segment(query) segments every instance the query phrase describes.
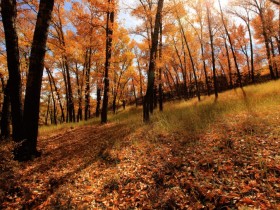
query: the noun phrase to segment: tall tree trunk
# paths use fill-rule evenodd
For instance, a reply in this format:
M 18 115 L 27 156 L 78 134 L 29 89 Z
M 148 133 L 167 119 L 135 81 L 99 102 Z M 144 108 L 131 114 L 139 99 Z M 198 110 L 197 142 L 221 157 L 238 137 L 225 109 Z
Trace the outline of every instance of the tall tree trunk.
M 47 110 L 45 118 L 45 125 L 48 125 L 48 120 L 50 109 L 50 102 L 51 96 L 50 93 L 48 97 Z
M 210 96 L 210 88 L 209 84 L 207 71 L 205 59 L 204 56 L 205 58 L 204 47 L 202 41 L 201 42 L 201 50 L 202 56 L 201 54 L 203 61 L 203 69 L 205 77 L 205 81 L 207 90 L 207 95 Z
M 178 18 L 179 24 L 181 28 L 181 33 L 182 31 L 183 36 L 188 52 L 191 63 L 192 68 L 195 82 L 196 90 L 196 94 L 198 98 L 198 101 L 200 101 L 200 91 L 198 83 L 197 74 L 196 75 L 196 70 L 193 58 L 190 47 L 189 48 L 189 44 L 186 37 L 183 27 L 181 23 L 181 21 L 178 16 Z
M 174 38 L 173 39 L 174 46 L 176 54 L 179 60 L 181 69 L 182 69 L 183 81 L 183 93 L 184 97 L 185 97 L 189 98 L 188 91 L 187 82 L 187 78 L 186 63 L 187 63 L 186 61 L 187 57 L 185 52 L 184 45 L 183 36 L 181 32 L 182 40 L 182 47 L 184 62 L 182 60 L 178 49 L 176 45 L 177 45 L 177 44 Z
M 254 61 L 254 55 L 253 42 L 251 28 L 250 23 L 249 14 L 247 14 L 248 18 L 248 22 L 246 23 L 249 35 L 250 47 L 251 65 L 251 75 L 252 83 L 255 83 L 255 76 Z
M 140 66 L 140 61 L 138 57 L 136 57 L 137 62 L 137 66 L 139 74 L 139 78 L 140 88 L 140 96 L 143 101 L 143 86 L 142 82 L 143 84 L 142 79 L 142 70 Z
M 233 56 L 234 62 L 238 77 L 239 86 L 242 88 L 242 78 L 239 68 L 238 64 L 237 59 L 233 45 L 233 43 L 230 35 L 227 28 L 224 18 L 223 11 L 221 5 L 220 0 L 218 0 L 219 5 L 220 9 L 222 22 L 229 42 L 231 51 Z
M 65 122 L 65 118 L 64 111 L 62 104 L 60 95 L 58 89 L 56 85 L 56 83 L 50 70 L 48 69 L 50 68 L 46 68 L 47 73 L 48 71 L 48 75 L 49 75 L 54 86 L 57 97 L 58 102 L 60 107 L 61 113 L 62 122 Z
M 65 86 L 65 91 L 66 107 L 66 116 L 65 120 L 68 124 L 69 120 L 69 98 L 68 85 L 66 75 L 66 71 L 64 66 L 62 63 L 62 71 L 63 79 Z
M 233 87 L 233 85 L 232 72 L 231 61 L 228 48 L 226 41 L 226 38 L 224 38 L 224 43 L 226 51 L 227 61 L 228 65 L 229 77 L 230 89 L 234 88 Z
M 53 121 L 56 126 L 57 124 L 57 119 L 56 115 L 57 111 L 56 110 L 56 104 L 54 94 L 52 83 L 52 80 L 50 76 L 50 72 L 48 70 L 47 72 L 50 85 L 51 93 L 51 94 L 53 105 Z
M 213 75 L 214 85 L 215 98 L 217 99 L 218 97 L 218 88 L 216 74 L 216 65 L 215 60 L 214 45 L 213 40 L 214 36 L 212 30 L 212 24 L 210 14 L 209 4 L 206 5 L 207 13 L 207 18 L 208 26 L 210 41 L 211 50 L 212 64 Z
M 9 138 L 10 136 L 10 101 L 10 95 L 9 90 L 10 84 L 9 79 L 5 87 L 4 86 L 4 82 L 2 77 L 1 79 L 2 85 L 4 88 L 4 99 L 2 108 L 1 123 L 1 137 L 5 139 Z
M 27 81 L 26 94 L 24 108 L 24 113 L 23 117 L 24 125 L 24 140 L 20 147 L 16 149 L 15 158 L 22 161 L 31 159 L 33 156 L 37 156 L 41 154 L 37 150 L 38 124 L 39 120 L 40 100 L 41 86 L 42 82 L 42 78 L 44 66 L 44 60 L 46 49 L 46 45 L 48 34 L 48 30 L 51 18 L 52 10 L 53 10 L 54 0 L 41 0 L 40 2 L 36 25 L 32 44 L 28 77 Z
M 159 0 L 158 3 L 156 16 L 154 30 L 152 38 L 152 44 L 150 52 L 150 59 L 148 73 L 148 82 L 146 94 L 144 99 L 143 108 L 143 118 L 144 122 L 149 122 L 150 118 L 149 114 L 150 110 L 149 109 L 150 107 L 153 103 L 153 93 L 155 74 L 154 76 L 156 64 L 156 58 L 158 43 L 159 32 L 161 15 L 163 7 L 164 0 Z
M 91 62 L 91 58 L 92 50 L 93 49 L 89 48 L 87 53 L 88 53 L 87 59 L 88 57 L 86 68 L 85 76 L 86 76 L 85 80 L 86 84 L 85 89 L 85 112 L 84 114 L 85 120 L 89 120 L 87 119 L 90 118 L 90 76 Z
M 272 59 L 272 64 L 273 68 L 275 71 L 276 78 L 279 78 L 277 65 L 275 59 L 276 56 L 275 53 L 273 42 L 272 37 L 270 40 L 271 49 L 272 57 L 273 61 Z
M 159 110 L 162 111 L 163 111 L 163 90 L 162 73 L 162 62 L 159 69 Z M 162 61 L 162 56 L 163 40 L 163 35 L 162 33 L 163 29 L 162 31 L 163 27 L 162 18 L 161 16 L 160 22 L 160 26 L 159 33 L 160 31 L 159 48 L 159 59 L 161 63 Z
M 19 57 L 18 38 L 16 28 L 16 17 L 17 15 L 16 0 L 1 0 L 1 8 L 2 20 L 4 28 L 7 56 L 7 60 L 9 76 L 10 87 L 10 94 L 12 122 L 12 136 L 14 141 L 18 142 L 22 140 L 22 104 L 21 95 L 22 93 L 20 67 Z
M 97 98 L 96 113 L 96 117 L 99 117 L 100 113 L 100 109 L 101 99 L 101 89 L 98 85 L 97 87 Z
M 137 98 L 136 89 L 134 84 L 134 80 L 132 77 L 132 85 L 134 98 L 136 106 L 137 108 L 138 106 Z
M 270 49 L 269 44 L 269 40 L 267 32 L 267 28 L 265 20 L 262 9 L 260 8 L 259 10 L 260 14 L 259 14 L 262 24 L 262 32 L 264 39 L 265 44 L 266 52 L 269 68 L 271 79 L 275 79 L 275 75 L 273 71 L 273 67 L 272 65 Z
M 106 56 L 105 63 L 104 82 L 104 90 L 102 108 L 101 119 L 101 123 L 107 123 L 108 103 L 109 82 L 109 71 L 112 53 L 112 37 L 113 33 L 114 15 L 115 4 L 114 0 L 108 0 L 108 4 L 111 4 L 112 6 L 108 5 L 107 17 L 106 32 Z
M 68 62 L 68 59 L 65 55 L 64 58 L 64 62 L 63 62 L 65 67 L 66 77 L 68 92 L 68 113 L 69 121 L 71 122 L 75 122 L 75 116 L 74 101 L 72 89 L 71 79 L 70 74 L 70 70 Z
M 76 73 L 75 71 L 76 77 L 77 92 L 78 96 L 78 105 L 77 118 L 77 122 L 81 121 L 83 119 L 82 110 L 82 92 L 83 80 L 83 76 L 80 82 L 79 71 L 77 62 L 76 64 Z

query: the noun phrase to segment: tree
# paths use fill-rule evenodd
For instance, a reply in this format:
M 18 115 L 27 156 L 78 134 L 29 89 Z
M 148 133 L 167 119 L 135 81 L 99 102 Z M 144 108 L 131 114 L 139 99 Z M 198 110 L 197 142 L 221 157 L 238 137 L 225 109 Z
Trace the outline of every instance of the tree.
M 242 79 L 241 74 L 239 68 L 238 61 L 237 63 L 237 58 L 236 54 L 234 50 L 232 39 L 229 33 L 224 17 L 223 11 L 221 5 L 220 0 L 218 0 L 221 16 L 222 21 L 224 28 L 226 34 L 229 42 L 230 47 L 234 60 L 234 62 L 236 69 L 238 77 L 239 86 L 242 88 Z
M 252 83 L 255 83 L 255 75 L 254 58 L 253 40 L 252 34 L 251 23 L 250 11 L 248 5 L 244 4 L 242 6 L 239 1 L 234 3 L 234 7 L 235 6 L 241 7 L 238 9 L 234 10 L 234 9 L 230 11 L 230 12 L 238 17 L 243 20 L 246 25 L 248 32 L 250 44 L 250 53 L 251 75 Z M 241 8 L 243 9 L 243 11 L 240 9 Z
M 53 10 L 54 0 L 41 0 L 40 2 L 34 34 L 33 39 L 31 51 L 29 69 L 27 83 L 25 100 L 24 105 L 24 112 L 23 116 L 24 126 L 23 142 L 15 151 L 15 159 L 22 161 L 31 159 L 33 156 L 37 156 L 41 154 L 37 150 L 38 124 L 39 119 L 40 99 L 41 88 L 43 71 L 44 69 L 44 59 L 46 51 L 46 45 L 48 34 L 48 30 L 50 23 L 52 11 Z
M 266 55 L 268 63 L 271 79 L 275 79 L 275 75 L 273 69 L 272 61 L 271 56 L 270 42 L 269 39 L 267 22 L 265 16 L 265 15 L 267 11 L 267 1 L 265 0 L 246 0 L 246 4 L 252 7 L 252 9 L 258 16 L 260 20 L 261 26 L 261 31 L 263 38 L 265 46 L 266 51 Z
M 13 127 L 12 132 L 12 136 L 14 141 L 18 142 L 22 140 L 22 114 L 21 83 L 20 65 L 19 56 L 18 37 L 16 29 L 16 23 L 17 9 L 16 0 L 1 0 L 1 10 L 2 18 L 5 34 L 6 47 L 7 55 L 7 60 L 9 75 L 9 79 L 10 83 L 9 90 L 11 103 L 12 127 Z
M 198 101 L 200 101 L 200 92 L 198 82 L 196 71 L 195 63 L 194 60 L 194 56 L 192 55 L 192 51 L 190 47 L 189 40 L 188 42 L 187 37 L 183 26 L 181 20 L 179 16 L 178 11 L 176 11 L 177 20 L 179 24 L 180 29 L 182 37 L 187 48 L 187 50 L 190 60 L 192 69 L 195 82 L 196 90 L 196 94 L 198 98 Z M 174 3 L 175 5 L 175 1 L 173 1 Z
M 214 42 L 214 37 L 213 32 L 211 16 L 210 6 L 210 2 L 208 0 L 206 3 L 207 14 L 207 18 L 209 34 L 210 44 L 211 48 L 212 66 L 213 75 L 214 85 L 215 98 L 217 99 L 218 97 L 218 87 L 216 73 L 216 63 L 215 59 Z
M 103 100 L 101 116 L 101 123 L 107 123 L 108 103 L 109 83 L 109 72 L 111 59 L 112 53 L 112 40 L 113 30 L 115 11 L 114 13 L 115 8 L 115 4 L 114 0 L 108 0 L 107 22 L 106 25 L 106 58 L 105 62 L 104 81 L 104 87 Z
M 164 0 L 158 0 L 156 17 L 155 20 L 154 29 L 152 39 L 152 43 L 150 51 L 150 57 L 148 75 L 148 80 L 147 89 L 143 104 L 143 118 L 144 122 L 149 122 L 150 118 L 149 116 L 150 108 L 150 107 L 153 103 L 153 95 L 154 83 L 155 75 L 156 61 L 156 57 L 158 45 L 159 35 L 161 15 L 163 7 Z

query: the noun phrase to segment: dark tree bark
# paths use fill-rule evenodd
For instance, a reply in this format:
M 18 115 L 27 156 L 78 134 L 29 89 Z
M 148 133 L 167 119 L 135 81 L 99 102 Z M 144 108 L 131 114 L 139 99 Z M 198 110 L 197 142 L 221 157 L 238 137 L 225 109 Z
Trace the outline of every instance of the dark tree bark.
M 159 110 L 162 111 L 163 111 L 163 92 L 162 71 L 162 65 L 159 69 L 159 91 L 158 89 L 159 95 Z M 162 61 L 162 56 L 163 40 L 163 35 L 162 30 L 163 32 L 162 28 L 163 29 L 162 17 L 161 16 L 160 23 L 160 27 L 159 31 L 160 35 L 159 42 L 159 59 L 161 63 Z
M 156 57 L 158 45 L 159 32 L 160 28 L 160 23 L 161 15 L 163 7 L 164 0 L 159 0 L 158 2 L 154 30 L 152 38 L 152 44 L 150 52 L 150 58 L 148 74 L 148 82 L 146 94 L 144 99 L 143 108 L 143 118 L 144 122 L 149 122 L 150 118 L 149 112 L 150 107 L 153 103 L 153 93 L 155 74 L 156 61 Z
M 113 5 L 113 10 L 108 8 L 107 15 L 106 34 L 106 56 L 105 63 L 104 82 L 104 88 L 103 99 L 101 117 L 101 123 L 107 123 L 108 103 L 109 83 L 109 72 L 110 64 L 112 53 L 112 37 L 113 33 L 114 15 L 114 7 Z M 114 0 L 108 0 L 108 4 L 114 5 L 115 4 Z
M 75 122 L 75 116 L 74 101 L 72 87 L 70 74 L 70 70 L 68 62 L 68 59 L 65 55 L 64 57 L 64 63 L 66 75 L 67 86 L 68 90 L 68 118 L 70 122 Z
M 18 142 L 22 140 L 22 104 L 21 95 L 22 93 L 20 67 L 19 57 L 18 38 L 16 28 L 16 19 L 17 13 L 16 4 L 16 0 L 1 0 L 1 8 L 2 20 L 4 28 L 7 56 L 7 60 L 9 76 L 10 87 L 10 94 L 12 122 L 12 136 L 14 141 Z
M 96 113 L 96 117 L 99 117 L 100 113 L 100 109 L 101 99 L 101 89 L 98 85 L 97 90 L 97 98 Z
M 83 79 L 84 74 L 83 72 L 82 78 L 80 78 L 79 73 L 78 65 L 76 62 L 76 69 L 75 67 L 76 71 L 75 70 L 76 78 L 77 92 L 78 96 L 78 105 L 77 118 L 77 122 L 81 121 L 83 119 L 82 108 L 82 95 Z M 83 71 L 84 72 L 84 68 Z M 85 65 L 84 66 L 85 68 Z
M 48 30 L 50 23 L 52 11 L 53 10 L 54 0 L 41 0 L 40 2 L 38 15 L 36 24 L 34 34 L 31 51 L 29 70 L 27 82 L 25 102 L 24 105 L 24 113 L 23 117 L 24 125 L 24 140 L 21 145 L 21 146 L 16 149 L 15 154 L 15 158 L 20 161 L 29 160 L 33 158 L 41 154 L 37 150 L 38 124 L 39 120 L 40 98 L 42 79 L 43 72 L 44 68 L 44 60 L 46 49 L 46 45 L 48 34 Z
M 6 139 L 10 137 L 10 116 L 11 112 L 10 107 L 10 95 L 9 90 L 10 84 L 9 79 L 6 85 L 5 87 L 4 84 L 3 78 L 1 78 L 2 86 L 4 89 L 4 98 L 2 110 L 1 121 L 1 137 L 4 139 Z
M 85 74 L 85 92 L 85 111 L 84 115 L 86 121 L 87 120 L 90 118 L 90 76 L 91 62 L 91 58 L 92 50 L 90 47 L 87 52 L 88 55 L 86 56 L 87 58 L 87 62 Z

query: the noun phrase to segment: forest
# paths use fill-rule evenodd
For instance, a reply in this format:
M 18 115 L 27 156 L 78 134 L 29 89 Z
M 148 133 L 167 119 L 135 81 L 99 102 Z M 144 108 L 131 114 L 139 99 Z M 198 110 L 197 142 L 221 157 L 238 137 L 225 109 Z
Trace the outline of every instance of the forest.
M 280 80 L 280 0 L 274 0 L 94 0 L 1 0 L 0 7 L 0 159 L 0 209 L 280 209 Z

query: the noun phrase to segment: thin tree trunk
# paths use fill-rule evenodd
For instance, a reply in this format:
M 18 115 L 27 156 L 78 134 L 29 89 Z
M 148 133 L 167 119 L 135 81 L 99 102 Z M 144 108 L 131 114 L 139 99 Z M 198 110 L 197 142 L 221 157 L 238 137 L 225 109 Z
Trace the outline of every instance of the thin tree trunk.
M 194 76 L 195 84 L 196 88 L 196 92 L 198 99 L 199 102 L 200 100 L 200 91 L 197 78 L 195 66 L 193 58 L 190 47 L 189 48 L 189 44 L 186 37 L 183 27 L 181 23 L 181 20 L 177 16 L 179 22 L 180 28 L 181 26 L 181 31 L 186 45 L 190 59 L 193 72 Z
M 85 70 L 85 88 L 85 111 L 84 116 L 85 120 L 89 120 L 87 119 L 90 118 L 90 77 L 91 61 L 91 56 L 92 52 L 91 48 L 87 50 L 89 51 L 85 53 L 87 53 L 88 54 L 87 59 L 87 64 Z
M 106 55 L 105 64 L 104 83 L 104 89 L 103 100 L 101 116 L 101 123 L 107 123 L 108 103 L 109 82 L 109 72 L 111 59 L 112 53 L 112 37 L 113 33 L 114 15 L 114 9 L 115 4 L 114 0 L 108 0 L 108 4 L 112 4 L 113 6 L 113 10 L 109 9 L 110 5 L 108 5 L 107 17 L 106 32 Z
M 45 125 L 48 125 L 48 120 L 50 108 L 49 109 L 50 105 L 50 97 L 51 99 L 50 93 L 48 97 L 47 110 L 45 118 Z
M 153 103 L 153 98 L 154 78 L 154 74 L 156 65 L 156 58 L 158 43 L 159 32 L 160 24 L 161 14 L 163 7 L 164 0 L 159 0 L 158 2 L 156 18 L 155 19 L 155 23 L 154 30 L 152 38 L 152 44 L 150 52 L 150 58 L 148 74 L 148 82 L 146 94 L 144 99 L 143 108 L 143 118 L 144 122 L 149 122 L 150 118 L 149 112 L 150 112 L 149 108 Z
M 226 38 L 224 38 L 224 43 L 226 51 L 227 60 L 228 64 L 229 77 L 230 85 L 230 89 L 234 88 L 233 87 L 233 85 L 232 72 L 231 61 L 228 48 L 226 41 Z
M 82 113 L 82 84 L 80 84 L 80 80 L 79 73 L 78 65 L 76 62 L 76 72 L 75 70 L 76 78 L 77 91 L 78 97 L 78 105 L 77 118 L 77 122 L 81 121 L 83 119 L 82 116 L 83 118 Z M 82 81 L 81 83 L 83 83 Z M 82 79 L 83 81 L 83 78 Z
M 251 75 L 252 83 L 255 83 L 255 76 L 254 61 L 254 52 L 253 45 L 252 34 L 250 24 L 249 15 L 248 18 L 248 23 L 246 24 L 248 29 L 250 44 L 250 49 L 251 53 L 250 51 L 251 57 Z
M 163 111 L 163 90 L 162 73 L 162 62 L 161 65 L 159 69 L 159 110 L 162 111 Z M 159 47 L 159 59 L 161 63 L 162 61 L 162 56 L 163 40 L 163 36 L 162 32 L 163 26 L 162 22 L 162 18 L 161 16 L 160 23 L 160 38 L 159 42 L 160 40 Z
M 259 13 L 262 24 L 262 32 L 264 39 L 266 51 L 267 58 L 269 66 L 270 73 L 271 79 L 275 79 L 275 74 L 274 74 L 272 65 L 270 49 L 269 44 L 269 40 L 266 27 L 265 18 L 264 18 L 262 9 L 259 10 L 260 14 Z
M 51 72 L 47 67 L 46 70 L 48 72 L 48 76 L 49 75 L 54 86 L 54 87 L 57 97 L 58 102 L 60 107 L 61 113 L 62 122 L 65 122 L 65 118 L 64 111 L 62 104 L 60 95 L 57 87 L 53 76 Z
M 51 90 L 51 95 L 53 103 L 53 121 L 55 125 L 57 125 L 57 121 L 56 114 L 57 110 L 56 112 L 56 105 L 53 89 L 51 76 L 50 78 L 50 73 L 51 72 L 47 71 L 49 81 Z
M 273 68 L 275 71 L 276 78 L 279 78 L 277 65 L 275 61 L 275 57 L 276 57 L 274 49 L 274 47 L 272 39 L 270 39 L 271 51 L 272 57 L 273 61 L 272 59 L 272 64 Z
M 224 20 L 223 11 L 221 5 L 220 0 L 218 0 L 219 5 L 221 14 L 222 21 L 226 34 L 227 35 L 230 46 L 231 51 L 233 56 L 234 62 L 236 69 L 238 77 L 239 86 L 242 88 L 242 78 L 239 68 L 236 55 L 234 50 L 232 40 L 227 28 L 226 24 Z
M 209 5 L 206 6 L 207 10 L 207 16 L 208 26 L 210 41 L 211 50 L 212 64 L 213 75 L 214 83 L 214 87 L 215 97 L 217 100 L 218 96 L 218 88 L 216 74 L 216 68 L 215 59 L 214 46 L 213 39 L 214 37 L 212 31 L 212 25 L 210 15 Z
M 67 57 L 65 55 L 64 57 L 64 62 L 63 62 L 65 67 L 66 77 L 67 84 L 68 90 L 68 110 L 69 114 L 68 112 L 69 121 L 71 122 L 75 122 L 75 117 L 74 102 L 72 88 L 70 73 L 70 71 Z

